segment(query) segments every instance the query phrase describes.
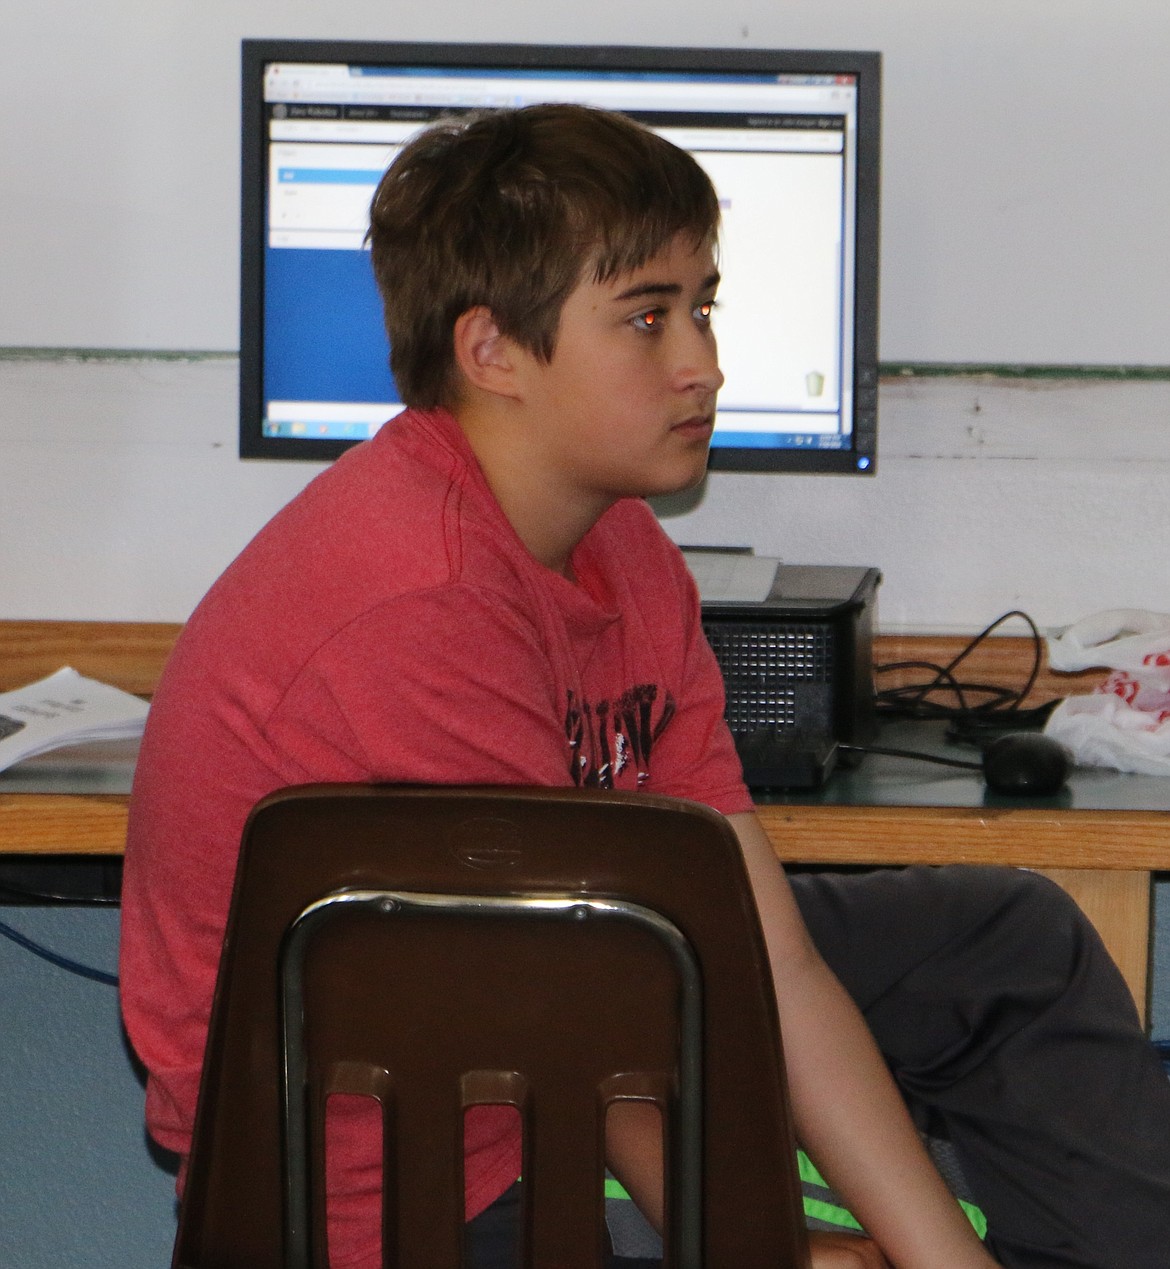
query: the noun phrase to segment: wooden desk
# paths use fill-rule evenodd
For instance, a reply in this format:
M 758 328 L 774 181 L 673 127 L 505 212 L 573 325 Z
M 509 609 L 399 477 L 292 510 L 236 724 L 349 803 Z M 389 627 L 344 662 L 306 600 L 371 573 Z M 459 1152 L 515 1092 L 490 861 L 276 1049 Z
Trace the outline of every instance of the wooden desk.
M 70 770 L 51 754 L 37 763 L 27 778 L 19 772 L 0 772 L 0 854 L 82 854 L 115 855 L 123 853 L 133 753 L 124 749 L 107 764 Z M 182 626 L 174 623 L 37 621 L 0 621 L 0 691 L 15 689 L 70 665 L 81 673 L 112 684 L 128 692 L 150 697 Z
M 45 793 L 11 793 L 0 791 L 0 854 L 25 855 L 117 855 L 123 852 L 129 796 L 91 794 L 73 795 Z
M 93 744 L 79 749 L 54 751 L 0 773 L 0 855 L 122 855 L 124 848 L 129 797 L 138 745 L 136 740 Z
M 880 758 L 867 758 L 858 771 L 837 776 L 823 795 L 761 802 L 759 813 L 779 858 L 787 862 L 832 865 L 881 865 L 963 863 L 1030 867 L 1046 872 L 1069 891 L 1095 923 L 1144 1011 L 1148 994 L 1152 872 L 1170 868 L 1170 782 L 1099 771 L 1078 773 L 1071 793 L 1044 805 L 1026 806 L 987 802 L 977 777 Z M 28 778 L 15 771 L 0 774 L 0 855 L 120 855 L 124 844 L 132 754 L 113 761 L 80 771 L 49 755 Z M 133 691 L 149 694 L 179 627 L 81 623 L 0 623 L 1 688 L 20 685 L 67 664 Z M 879 640 L 878 659 L 949 659 L 961 640 L 901 641 Z M 989 652 L 996 665 L 972 668 L 999 681 L 1018 673 L 1022 640 L 997 640 Z M 1086 690 L 1081 678 L 1048 680 L 1048 689 Z

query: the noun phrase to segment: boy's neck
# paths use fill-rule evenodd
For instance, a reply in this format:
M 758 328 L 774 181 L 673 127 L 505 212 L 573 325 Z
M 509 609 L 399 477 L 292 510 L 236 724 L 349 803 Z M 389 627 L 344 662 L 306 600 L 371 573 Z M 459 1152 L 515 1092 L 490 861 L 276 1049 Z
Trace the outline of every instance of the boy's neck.
M 490 489 L 517 536 L 540 564 L 574 581 L 570 560 L 579 543 L 615 500 L 611 497 L 592 497 L 578 489 L 565 489 L 548 471 L 532 451 L 522 429 L 508 425 L 507 410 L 493 409 L 491 403 L 457 406 L 451 411 L 468 441 Z

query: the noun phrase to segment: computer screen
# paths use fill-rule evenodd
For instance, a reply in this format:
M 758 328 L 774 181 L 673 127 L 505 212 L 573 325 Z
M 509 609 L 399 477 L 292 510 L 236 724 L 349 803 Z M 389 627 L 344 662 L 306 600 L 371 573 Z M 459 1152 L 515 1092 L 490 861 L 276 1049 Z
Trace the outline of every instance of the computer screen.
M 718 262 L 722 273 L 716 329 L 724 375 L 709 465 L 717 469 L 871 474 L 876 456 L 880 54 L 854 52 L 274 41 L 243 42 L 241 353 L 241 457 L 328 459 L 369 436 L 402 409 L 391 374 L 381 306 L 365 245 L 370 199 L 383 171 L 406 141 L 433 120 L 470 111 L 548 101 L 577 102 L 625 112 L 693 153 L 712 178 L 723 210 Z

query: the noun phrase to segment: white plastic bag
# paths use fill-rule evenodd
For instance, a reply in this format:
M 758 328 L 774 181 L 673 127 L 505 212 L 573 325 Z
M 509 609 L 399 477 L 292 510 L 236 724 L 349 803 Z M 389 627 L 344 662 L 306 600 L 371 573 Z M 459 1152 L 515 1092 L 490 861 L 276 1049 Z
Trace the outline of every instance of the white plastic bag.
M 1047 641 L 1049 665 L 1054 671 L 1075 672 L 1098 666 L 1112 671 L 1092 693 L 1068 697 L 1055 708 L 1044 730 L 1067 747 L 1078 763 L 1155 775 L 1170 775 L 1170 614 L 1127 609 L 1106 611 L 1083 619 Z

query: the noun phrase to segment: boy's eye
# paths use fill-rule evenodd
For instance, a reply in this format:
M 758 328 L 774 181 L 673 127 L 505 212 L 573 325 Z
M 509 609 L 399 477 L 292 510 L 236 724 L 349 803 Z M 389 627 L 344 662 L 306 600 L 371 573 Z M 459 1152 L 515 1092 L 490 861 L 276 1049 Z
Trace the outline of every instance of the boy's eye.
M 632 319 L 634 325 L 637 329 L 647 331 L 661 328 L 664 321 L 664 311 L 658 308 L 647 310 L 638 314 Z
M 694 316 L 699 320 L 703 322 L 710 322 L 717 305 L 716 301 L 712 299 L 701 303 L 694 309 Z

